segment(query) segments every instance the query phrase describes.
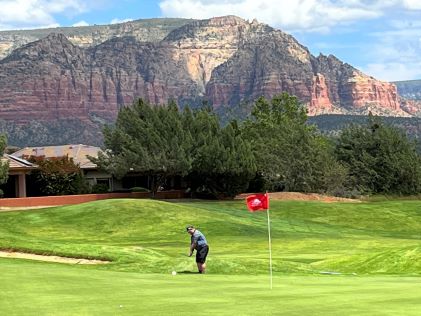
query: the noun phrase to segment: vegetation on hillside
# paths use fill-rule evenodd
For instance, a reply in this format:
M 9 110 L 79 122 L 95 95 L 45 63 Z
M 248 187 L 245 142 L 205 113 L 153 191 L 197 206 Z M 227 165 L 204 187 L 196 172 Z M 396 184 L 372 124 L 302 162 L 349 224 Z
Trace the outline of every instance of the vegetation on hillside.
M 83 122 L 77 119 L 64 119 L 46 122 L 38 121 L 31 121 L 20 124 L 16 124 L 12 122 L 5 121 L 0 119 L 0 133 L 5 133 L 8 137 L 8 144 L 19 147 L 36 146 L 52 146 L 60 144 L 72 144 L 76 143 L 87 144 L 100 147 L 103 143 L 102 134 L 102 128 L 105 123 L 110 123 L 92 116 L 90 122 Z
M 397 87 L 399 95 L 407 99 L 417 100 L 421 100 L 421 89 L 420 91 L 421 85 L 421 80 L 409 80 L 405 81 L 399 81 L 393 82 Z
M 190 19 L 174 18 L 152 18 L 150 19 L 142 19 L 130 21 L 127 23 L 122 23 L 98 25 L 81 26 L 63 27 L 17 30 L 10 30 L 0 31 L 0 36 L 13 36 L 16 38 L 22 37 L 41 38 L 48 36 L 51 32 L 57 33 L 61 33 L 67 36 L 92 36 L 92 34 L 99 34 L 109 32 L 113 30 L 117 30 L 127 25 L 133 25 L 138 28 L 162 28 L 170 30 L 180 27 L 193 20 Z
M 327 115 L 312 116 L 308 118 L 308 123 L 316 125 L 319 130 L 324 134 L 329 136 L 336 137 L 340 134 L 343 129 L 348 127 L 351 125 L 364 125 L 368 123 L 368 116 L 350 115 L 331 114 Z M 421 152 L 421 118 L 411 117 L 380 117 L 382 122 L 390 126 L 393 126 L 403 131 L 409 138 L 417 141 L 420 154 Z

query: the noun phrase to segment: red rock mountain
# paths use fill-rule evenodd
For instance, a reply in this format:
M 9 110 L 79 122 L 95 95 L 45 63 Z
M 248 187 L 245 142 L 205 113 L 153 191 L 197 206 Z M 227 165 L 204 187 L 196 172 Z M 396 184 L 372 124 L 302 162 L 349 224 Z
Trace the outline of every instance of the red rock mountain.
M 295 95 L 308 106 L 309 115 L 328 113 L 359 114 L 369 112 L 397 116 L 411 116 L 401 108 L 395 85 L 374 79 L 332 56 L 312 56 L 307 48 L 298 43 L 292 36 L 255 21 L 249 22 L 235 16 L 228 16 L 208 20 L 194 21 L 171 31 L 165 38 L 157 42 L 141 42 L 134 37 L 116 37 L 98 45 L 85 48 L 73 45 L 63 34 L 53 34 L 14 50 L 10 55 L 0 61 L 0 119 L 22 123 L 30 121 L 51 121 L 71 118 L 85 122 L 114 120 L 120 107 L 131 104 L 133 100 L 140 97 L 158 104 L 174 98 L 181 104 L 196 105 L 206 101 L 216 108 L 230 106 L 243 102 L 252 101 L 261 95 L 269 97 L 284 91 Z

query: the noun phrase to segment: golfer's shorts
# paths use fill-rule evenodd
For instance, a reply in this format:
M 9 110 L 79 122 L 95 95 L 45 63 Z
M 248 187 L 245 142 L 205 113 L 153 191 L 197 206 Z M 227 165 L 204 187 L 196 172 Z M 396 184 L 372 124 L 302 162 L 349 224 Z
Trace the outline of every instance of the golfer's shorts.
M 206 245 L 201 247 L 196 250 L 196 262 L 199 263 L 204 263 L 206 262 L 206 258 L 208 254 L 209 250 L 209 247 Z

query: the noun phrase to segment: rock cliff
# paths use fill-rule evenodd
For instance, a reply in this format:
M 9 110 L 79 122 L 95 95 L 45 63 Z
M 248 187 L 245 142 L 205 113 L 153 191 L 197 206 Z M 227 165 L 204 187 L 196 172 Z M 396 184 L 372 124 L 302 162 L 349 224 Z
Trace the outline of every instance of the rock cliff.
M 298 43 L 292 36 L 255 21 L 250 22 L 234 16 L 228 16 L 199 21 L 181 22 L 181 26 L 163 31 L 150 37 L 163 39 L 143 41 L 149 37 L 132 35 L 130 23 L 126 25 L 128 31 L 118 36 L 97 45 L 81 48 L 73 36 L 73 43 L 64 34 L 54 33 L 44 38 L 20 47 L 0 61 L 0 119 L 22 123 L 35 120 L 44 121 L 75 119 L 88 123 L 114 120 L 120 107 L 131 104 L 135 99 L 141 97 L 153 103 L 162 104 L 173 98 L 181 104 L 198 105 L 205 101 L 217 108 L 230 106 L 243 102 L 250 102 L 262 95 L 268 97 L 286 91 L 296 96 L 307 106 L 310 115 L 329 113 L 350 114 L 364 114 L 370 111 L 376 114 L 395 116 L 409 116 L 415 113 L 407 107 L 401 107 L 395 84 L 378 81 L 332 56 L 312 56 L 307 48 Z
M 421 80 L 412 80 L 408 81 L 401 81 L 393 82 L 397 87 L 398 94 L 400 95 L 401 105 L 402 109 L 411 114 L 417 117 L 421 117 Z
M 75 45 L 82 47 L 91 47 L 102 43 L 115 37 L 131 36 L 135 37 L 138 41 L 151 42 L 157 42 L 163 39 L 170 32 L 175 29 L 193 21 L 190 19 L 183 19 L 169 18 L 161 19 L 158 18 L 154 19 L 147 19 L 130 21 L 130 22 L 107 25 L 100 25 L 43 29 L 7 31 L 0 31 L 0 59 L 7 57 L 12 51 L 24 45 L 41 39 L 47 36 L 51 33 L 60 33 L 64 35 Z
M 411 100 L 416 100 L 421 101 L 421 80 L 410 80 L 408 81 L 399 81 L 393 82 L 397 87 L 398 92 L 400 96 L 406 99 Z

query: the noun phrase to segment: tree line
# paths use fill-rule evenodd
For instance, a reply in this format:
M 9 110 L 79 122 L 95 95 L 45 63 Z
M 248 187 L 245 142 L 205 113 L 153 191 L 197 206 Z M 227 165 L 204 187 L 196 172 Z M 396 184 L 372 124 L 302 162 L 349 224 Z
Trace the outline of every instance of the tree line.
M 140 99 L 131 106 L 120 109 L 115 125 L 106 127 L 103 132 L 106 151 L 94 160 L 97 165 L 120 178 L 131 172 L 151 177 L 153 193 L 169 178 L 179 176 L 184 178 L 193 193 L 216 198 L 232 197 L 241 192 L 278 191 L 318 192 L 344 196 L 365 194 L 393 194 L 408 195 L 421 193 L 421 159 L 414 141 L 408 139 L 403 132 L 370 115 L 364 125 L 349 125 L 335 137 L 324 136 L 314 125 L 309 124 L 305 108 L 300 104 L 297 98 L 284 92 L 268 100 L 262 97 L 255 102 L 250 116 L 243 122 L 233 120 L 224 126 L 210 107 L 193 110 L 185 106 L 181 111 L 174 102 L 159 106 L 152 105 Z
M 413 195 L 421 193 L 421 161 L 416 142 L 407 138 L 402 131 L 383 122 L 380 118 L 369 116 L 364 124 L 351 124 L 335 136 L 324 135 L 314 125 L 309 124 L 306 111 L 297 98 L 283 92 L 269 100 L 262 97 L 256 101 L 248 118 L 242 121 L 233 120 L 224 126 L 215 112 L 208 106 L 193 110 L 186 106 L 181 110 L 174 101 L 160 106 L 152 105 L 140 99 L 132 105 L 121 109 L 114 125 L 105 127 L 103 131 L 105 151 L 91 160 L 100 167 L 120 179 L 130 173 L 149 177 L 152 192 L 156 192 L 169 178 L 182 177 L 193 194 L 200 197 L 221 198 L 230 198 L 241 192 L 281 191 L 316 192 L 348 197 L 371 194 Z M 89 188 L 78 167 L 67 156 L 51 160 L 34 157 L 26 157 L 40 167 L 30 176 L 41 194 L 56 195 L 94 192 L 97 188 Z M 8 165 L 0 163 L 0 184 L 6 182 L 8 175 Z M 0 153 L 4 152 L 7 142 L 4 135 L 0 135 Z

